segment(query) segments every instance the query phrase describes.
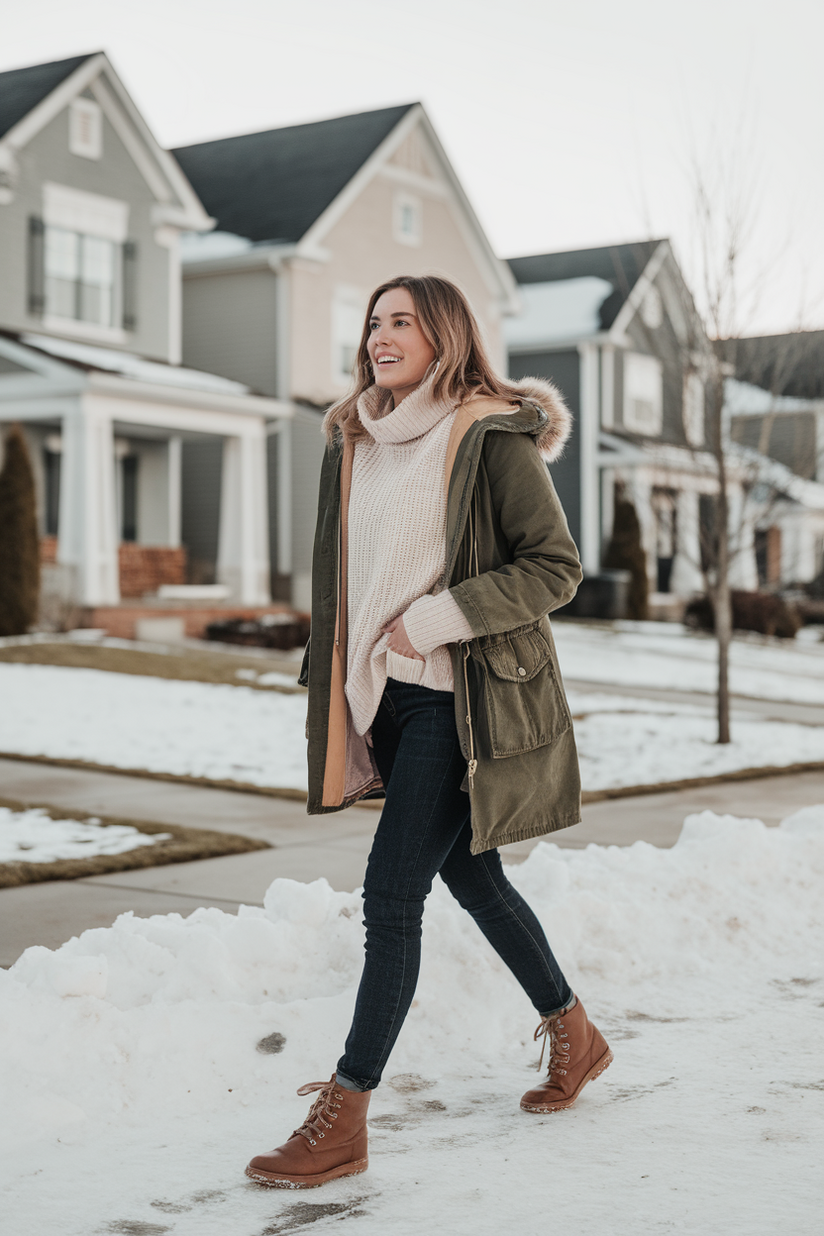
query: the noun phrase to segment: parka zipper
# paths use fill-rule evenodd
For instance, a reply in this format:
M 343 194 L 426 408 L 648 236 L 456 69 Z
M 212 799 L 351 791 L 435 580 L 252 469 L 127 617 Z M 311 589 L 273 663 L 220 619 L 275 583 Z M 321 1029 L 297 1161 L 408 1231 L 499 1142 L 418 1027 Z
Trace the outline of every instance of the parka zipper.
M 470 654 L 470 641 L 462 641 L 463 653 L 463 671 L 466 707 L 466 720 L 468 728 L 469 752 L 470 757 L 467 764 L 468 778 L 470 791 L 474 790 L 474 777 L 478 763 L 475 757 L 473 721 L 469 696 L 468 675 L 467 665 Z
M 474 788 L 474 776 L 477 770 L 478 762 L 475 756 L 474 729 L 469 691 L 468 676 L 468 661 L 470 654 L 470 641 L 462 641 L 463 670 L 466 710 L 466 721 L 468 729 L 469 757 L 467 768 L 470 793 Z M 477 491 L 473 491 L 473 495 L 469 513 L 471 545 L 470 558 L 470 571 L 474 565 L 474 576 L 480 575 L 477 535 L 476 507 Z

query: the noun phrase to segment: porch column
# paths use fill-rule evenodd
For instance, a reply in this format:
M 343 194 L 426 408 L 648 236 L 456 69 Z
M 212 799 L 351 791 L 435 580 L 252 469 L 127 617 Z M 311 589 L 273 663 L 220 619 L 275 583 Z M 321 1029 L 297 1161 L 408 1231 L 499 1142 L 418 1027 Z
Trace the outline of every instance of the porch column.
M 683 596 L 688 596 L 695 592 L 704 592 L 704 583 L 701 562 L 699 511 L 699 493 L 694 489 L 678 491 L 676 502 L 676 545 L 670 583 L 671 593 Z
M 169 547 L 179 548 L 181 544 L 182 459 L 182 440 L 178 435 L 169 439 L 167 447 L 167 488 L 168 522 L 167 543 Z
M 217 573 L 218 581 L 229 587 L 231 599 L 241 604 L 264 605 L 271 601 L 266 484 L 266 443 L 265 426 L 262 420 L 245 428 L 241 434 L 224 439 Z
M 116 604 L 120 601 L 113 427 L 110 417 L 85 401 L 63 419 L 58 551 L 58 562 L 69 569 L 71 597 L 77 604 L 88 606 Z

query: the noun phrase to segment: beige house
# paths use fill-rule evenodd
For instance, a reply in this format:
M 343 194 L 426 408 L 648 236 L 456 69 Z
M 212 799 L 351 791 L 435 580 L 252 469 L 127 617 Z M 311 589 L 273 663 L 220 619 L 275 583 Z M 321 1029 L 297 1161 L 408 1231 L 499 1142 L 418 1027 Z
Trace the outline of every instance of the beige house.
M 222 375 L 291 406 L 292 416 L 272 424 L 267 455 L 273 593 L 303 609 L 309 608 L 311 554 L 322 447 L 321 412 L 348 388 L 369 294 L 383 280 L 399 274 L 439 273 L 457 282 L 469 296 L 496 364 L 505 370 L 506 354 L 501 318 L 517 309 L 515 280 L 507 265 L 496 257 L 421 105 L 413 104 L 185 147 L 173 152 L 207 212 L 217 220 L 214 233 L 190 236 L 183 247 L 183 362 Z

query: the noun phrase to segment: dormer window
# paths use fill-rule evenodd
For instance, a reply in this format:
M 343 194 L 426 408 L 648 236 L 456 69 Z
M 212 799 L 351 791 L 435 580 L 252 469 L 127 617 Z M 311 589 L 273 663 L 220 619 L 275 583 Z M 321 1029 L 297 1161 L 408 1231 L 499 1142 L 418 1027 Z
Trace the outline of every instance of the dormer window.
M 72 102 L 69 108 L 69 148 L 71 153 L 85 158 L 97 160 L 101 159 L 103 151 L 103 134 L 102 113 L 99 106 L 94 100 L 83 97 L 79 97 Z

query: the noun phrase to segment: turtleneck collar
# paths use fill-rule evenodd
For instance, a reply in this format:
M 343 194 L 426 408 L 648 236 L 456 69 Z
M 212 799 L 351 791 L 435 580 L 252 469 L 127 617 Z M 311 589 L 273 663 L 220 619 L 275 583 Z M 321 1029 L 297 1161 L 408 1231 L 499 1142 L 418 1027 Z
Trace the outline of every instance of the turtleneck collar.
M 374 384 L 358 398 L 358 412 L 362 423 L 372 438 L 379 444 L 397 444 L 413 440 L 422 436 L 453 410 L 456 405 L 448 401 L 435 399 L 432 394 L 435 375 L 432 374 L 415 390 L 405 397 L 394 410 L 390 410 L 392 393 Z

